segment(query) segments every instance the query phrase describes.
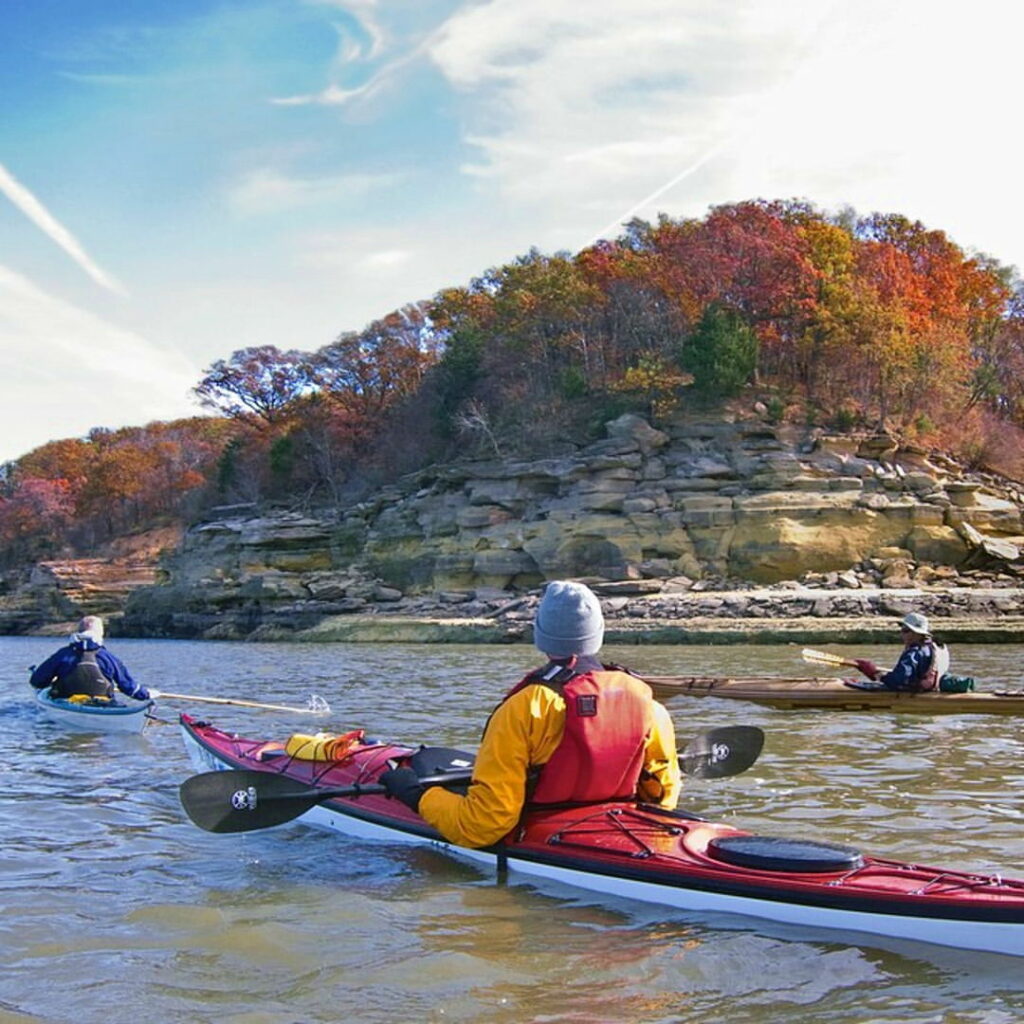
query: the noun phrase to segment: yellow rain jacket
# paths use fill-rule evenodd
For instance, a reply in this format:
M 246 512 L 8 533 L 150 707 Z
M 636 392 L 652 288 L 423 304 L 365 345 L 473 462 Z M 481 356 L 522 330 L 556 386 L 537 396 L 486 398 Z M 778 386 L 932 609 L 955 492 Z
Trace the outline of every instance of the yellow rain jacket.
M 529 770 L 546 763 L 561 742 L 566 715 L 564 698 L 546 685 L 530 683 L 500 704 L 488 722 L 474 767 L 472 782 L 465 797 L 438 786 L 426 789 L 419 803 L 419 814 L 451 842 L 470 848 L 484 847 L 498 841 L 515 828 L 524 804 Z M 673 724 L 666 709 L 654 700 L 652 729 L 646 745 L 644 768 L 638 788 L 638 799 L 674 809 L 682 786 Z

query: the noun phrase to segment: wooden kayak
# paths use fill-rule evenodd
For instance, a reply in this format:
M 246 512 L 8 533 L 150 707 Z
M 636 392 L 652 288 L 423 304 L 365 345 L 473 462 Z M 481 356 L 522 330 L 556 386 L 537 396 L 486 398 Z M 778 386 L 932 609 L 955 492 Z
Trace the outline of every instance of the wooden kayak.
M 643 676 L 660 701 L 683 695 L 694 697 L 714 697 L 752 702 L 765 706 L 785 710 L 824 709 L 847 711 L 877 711 L 916 714 L 992 714 L 1011 715 L 1024 714 L 1024 690 L 973 691 L 962 693 L 915 693 L 855 688 L 838 678 L 699 677 L 673 676 Z

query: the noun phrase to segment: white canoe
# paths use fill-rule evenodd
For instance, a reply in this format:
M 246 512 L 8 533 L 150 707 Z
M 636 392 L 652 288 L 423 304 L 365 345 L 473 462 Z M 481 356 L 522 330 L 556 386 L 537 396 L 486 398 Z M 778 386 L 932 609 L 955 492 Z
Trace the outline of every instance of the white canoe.
M 132 700 L 88 703 L 50 697 L 49 688 L 36 691 L 36 701 L 48 719 L 64 727 L 79 731 L 110 733 L 140 733 L 149 719 L 148 713 L 154 702 L 150 700 L 142 701 Z

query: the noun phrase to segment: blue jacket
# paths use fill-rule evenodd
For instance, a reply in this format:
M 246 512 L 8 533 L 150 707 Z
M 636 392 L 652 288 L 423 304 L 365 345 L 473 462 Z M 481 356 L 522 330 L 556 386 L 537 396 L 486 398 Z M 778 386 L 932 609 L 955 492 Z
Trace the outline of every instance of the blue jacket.
M 916 690 L 930 668 L 934 654 L 934 645 L 930 641 L 919 645 L 910 646 L 904 649 L 895 667 L 890 671 L 878 677 L 888 690 Z
M 114 683 L 121 692 L 130 697 L 140 700 L 148 700 L 150 696 L 147 689 L 136 682 L 122 662 L 104 647 L 87 638 L 75 640 L 52 655 L 34 669 L 30 677 L 30 684 L 37 689 L 43 689 L 63 678 L 77 666 L 80 653 L 85 650 L 96 650 L 97 663 L 104 675 Z

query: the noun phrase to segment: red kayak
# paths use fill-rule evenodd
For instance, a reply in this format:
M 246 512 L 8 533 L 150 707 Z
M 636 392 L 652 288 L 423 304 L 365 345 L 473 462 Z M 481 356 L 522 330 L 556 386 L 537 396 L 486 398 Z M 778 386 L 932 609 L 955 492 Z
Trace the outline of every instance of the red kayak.
M 192 820 L 211 831 L 241 831 L 277 824 L 298 817 L 303 823 L 365 839 L 422 843 L 513 873 L 547 878 L 582 888 L 690 912 L 724 912 L 793 925 L 842 930 L 928 942 L 951 947 L 1024 956 L 1024 881 L 907 863 L 870 856 L 853 847 L 789 837 L 755 835 L 687 813 L 625 802 L 532 811 L 516 833 L 487 849 L 471 850 L 449 844 L 414 812 L 383 794 L 376 780 L 393 762 L 410 762 L 421 775 L 456 771 L 467 777 L 474 755 L 440 749 L 441 763 L 426 763 L 421 759 L 432 750 L 355 739 L 344 747 L 316 752 L 332 760 L 309 760 L 290 752 L 283 743 L 239 737 L 183 714 L 181 724 L 185 745 L 199 772 L 229 772 L 223 776 L 195 776 L 197 809 L 191 807 L 182 786 L 182 800 Z M 219 783 L 219 794 L 212 794 L 209 783 Z

